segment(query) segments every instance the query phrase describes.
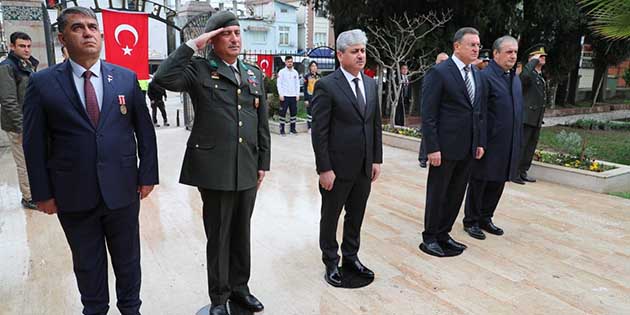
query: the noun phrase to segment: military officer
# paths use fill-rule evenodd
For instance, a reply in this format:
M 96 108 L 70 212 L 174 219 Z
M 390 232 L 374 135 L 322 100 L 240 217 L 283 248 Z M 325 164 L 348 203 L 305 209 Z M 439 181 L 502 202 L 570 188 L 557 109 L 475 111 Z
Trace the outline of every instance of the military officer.
M 519 167 L 519 176 L 512 181 L 521 184 L 525 184 L 525 182 L 534 182 L 537 181 L 526 173 L 531 166 L 532 159 L 538 142 L 544 114 L 546 99 L 545 80 L 542 73 L 542 69 L 546 62 L 546 53 L 544 47 L 540 45 L 536 45 L 530 49 L 528 63 L 524 66 L 520 76 L 522 87 L 524 101 L 523 112 L 523 134 L 521 159 Z
M 258 188 L 270 166 L 270 140 L 266 101 L 262 73 L 256 66 L 244 63 L 238 59 L 241 49 L 241 38 L 239 22 L 236 16 L 230 12 L 222 11 L 213 14 L 206 24 L 205 33 L 181 46 L 162 63 L 154 78 L 159 85 L 169 90 L 188 92 L 192 100 L 195 116 L 195 122 L 188 140 L 180 178 L 181 183 L 198 187 L 203 203 L 203 218 L 207 241 L 207 268 L 211 315 L 221 315 L 228 314 L 226 303 L 228 299 L 254 312 L 263 311 L 263 304 L 250 293 L 248 285 L 250 274 L 250 220 Z M 213 47 L 206 58 L 193 57 L 194 51 L 203 49 L 209 45 Z

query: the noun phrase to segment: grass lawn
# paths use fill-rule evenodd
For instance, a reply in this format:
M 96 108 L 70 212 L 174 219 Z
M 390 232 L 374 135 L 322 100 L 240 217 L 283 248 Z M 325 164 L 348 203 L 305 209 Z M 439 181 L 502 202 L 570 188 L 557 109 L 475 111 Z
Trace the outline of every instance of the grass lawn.
M 588 130 L 559 126 L 553 127 L 547 127 L 542 129 L 538 147 L 538 149 L 558 152 L 558 144 L 555 135 L 562 130 L 569 132 L 577 132 L 582 138 L 587 140 L 587 145 L 595 150 L 594 158 L 597 159 L 621 164 L 630 165 L 630 131 L 616 131 L 594 130 Z
M 627 199 L 630 199 L 630 192 L 612 192 L 614 193 L 610 193 L 610 195 L 616 196 Z

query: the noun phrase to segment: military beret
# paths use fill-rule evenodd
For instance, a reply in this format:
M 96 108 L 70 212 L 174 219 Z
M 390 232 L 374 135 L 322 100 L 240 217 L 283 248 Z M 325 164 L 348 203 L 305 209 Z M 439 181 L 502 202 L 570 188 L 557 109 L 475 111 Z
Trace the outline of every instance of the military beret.
M 484 49 L 479 52 L 479 59 L 483 61 L 489 61 L 490 59 L 490 49 Z
M 205 27 L 204 32 L 209 32 L 223 27 L 232 26 L 239 26 L 238 17 L 231 12 L 227 11 L 220 11 L 211 15 L 207 22 Z

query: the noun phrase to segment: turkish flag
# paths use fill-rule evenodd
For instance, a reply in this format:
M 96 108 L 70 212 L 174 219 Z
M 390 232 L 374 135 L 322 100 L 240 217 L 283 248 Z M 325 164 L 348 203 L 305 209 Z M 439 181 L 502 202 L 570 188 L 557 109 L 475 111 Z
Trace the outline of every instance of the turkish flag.
M 145 80 L 149 79 L 148 50 L 148 13 L 124 12 L 106 9 L 102 9 L 102 16 L 103 24 L 106 60 L 111 63 L 116 64 L 129 69 L 135 72 L 139 80 Z
M 271 78 L 273 70 L 273 55 L 258 55 L 257 58 L 257 63 L 263 72 L 265 73 L 266 77 Z

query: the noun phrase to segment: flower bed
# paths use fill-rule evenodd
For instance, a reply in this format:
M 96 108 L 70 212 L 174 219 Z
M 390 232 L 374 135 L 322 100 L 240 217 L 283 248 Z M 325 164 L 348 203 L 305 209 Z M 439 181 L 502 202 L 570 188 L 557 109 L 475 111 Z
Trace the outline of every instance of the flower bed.
M 595 160 L 585 159 L 580 159 L 579 157 L 561 153 L 549 152 L 537 150 L 535 153 L 533 160 L 545 163 L 567 167 L 595 172 L 602 172 L 618 168 L 614 166 L 609 164 L 605 164 Z

